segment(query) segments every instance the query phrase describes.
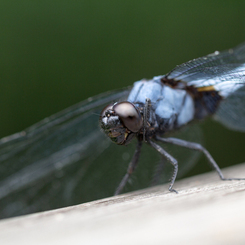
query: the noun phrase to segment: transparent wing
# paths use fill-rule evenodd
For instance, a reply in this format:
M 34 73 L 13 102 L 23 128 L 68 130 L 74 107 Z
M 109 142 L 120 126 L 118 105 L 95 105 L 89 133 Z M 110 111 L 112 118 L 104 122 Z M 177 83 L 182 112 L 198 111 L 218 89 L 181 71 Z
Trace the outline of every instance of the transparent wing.
M 245 42 L 236 48 L 221 52 L 216 51 L 215 53 L 189 61 L 180 65 L 175 68 L 164 77 L 167 79 L 173 79 L 177 81 L 181 81 L 186 83 L 190 86 L 192 85 L 196 87 L 215 86 L 219 84 L 230 84 L 228 83 L 234 84 L 245 83 L 244 77 L 245 73 Z
M 227 127 L 234 130 L 245 132 L 245 86 L 244 86 L 239 89 L 233 93 L 220 103 L 218 110 L 214 116 L 214 118 L 223 124 Z
M 65 206 L 78 202 L 82 199 L 85 201 L 91 197 L 83 197 L 83 192 L 75 201 L 72 197 L 76 193 L 75 190 L 96 158 L 109 146 L 109 142 L 100 130 L 98 123 L 99 116 L 101 109 L 113 101 L 119 101 L 126 98 L 130 89 L 126 89 L 107 93 L 91 98 L 45 119 L 21 132 L 4 138 L 0 140 L 0 216 L 5 217 Z M 96 194 L 93 195 L 95 199 Z
M 219 94 L 225 99 L 221 102 L 215 118 L 228 127 L 234 130 L 245 131 L 245 87 L 245 42 L 236 48 L 221 52 L 217 52 L 197 59 L 192 60 L 179 66 L 178 66 L 165 76 L 165 80 L 172 80 L 184 82 L 187 86 L 202 87 L 207 87 L 211 86 L 210 90 L 214 90 L 219 91 Z
M 113 101 L 120 101 L 127 97 L 129 90 L 111 92 L 97 96 L 73 106 L 42 121 L 17 134 L 1 139 L 0 144 L 0 218 L 8 217 L 67 206 L 113 195 L 115 190 L 125 173 L 134 151 L 136 141 L 127 146 L 118 146 L 111 143 L 98 128 L 98 115 L 103 107 Z M 172 166 L 165 161 L 160 172 L 158 162 L 163 163 L 158 153 L 146 144 L 144 144 L 138 167 L 125 191 L 137 190 L 148 186 L 153 182 L 157 184 L 166 182 L 171 178 Z M 179 160 L 180 165 L 178 177 L 188 171 L 197 160 L 198 153 L 170 145 L 162 145 L 166 150 Z M 193 130 L 197 132 L 191 125 L 177 132 L 173 136 L 193 141 L 200 142 L 199 133 L 193 134 Z M 195 139 L 189 138 L 195 135 Z

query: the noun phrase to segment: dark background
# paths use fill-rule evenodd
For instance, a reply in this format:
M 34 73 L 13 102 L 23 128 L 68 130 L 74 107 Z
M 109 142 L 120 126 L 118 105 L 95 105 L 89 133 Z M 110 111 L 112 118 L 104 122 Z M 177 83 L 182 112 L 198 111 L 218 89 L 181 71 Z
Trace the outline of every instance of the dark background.
M 82 100 L 102 92 L 131 85 L 136 80 L 164 74 L 179 64 L 217 50 L 227 49 L 245 41 L 245 1 L 108 1 L 79 1 L 71 0 L 35 1 L 31 0 L 13 1 L 0 1 L 0 108 L 1 112 L 0 123 L 0 136 L 3 137 L 21 130 L 40 120 Z M 222 168 L 245 160 L 244 151 L 245 140 L 244 133 L 233 132 L 214 122 L 208 120 L 203 126 L 205 137 L 206 146 Z

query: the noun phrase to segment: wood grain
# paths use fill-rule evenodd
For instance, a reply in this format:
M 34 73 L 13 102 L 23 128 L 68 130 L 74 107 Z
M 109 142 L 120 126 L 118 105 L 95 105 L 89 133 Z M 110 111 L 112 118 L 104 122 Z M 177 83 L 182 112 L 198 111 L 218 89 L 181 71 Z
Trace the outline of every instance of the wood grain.
M 175 187 L 180 194 L 171 193 L 167 191 L 168 185 L 163 185 L 135 192 L 56 210 L 4 220 L 0 221 L 0 244 L 73 244 L 187 244 L 245 244 L 245 181 L 221 181 L 215 172 L 205 174 L 177 181 Z M 223 170 L 225 177 L 245 177 L 245 164 L 240 164 Z

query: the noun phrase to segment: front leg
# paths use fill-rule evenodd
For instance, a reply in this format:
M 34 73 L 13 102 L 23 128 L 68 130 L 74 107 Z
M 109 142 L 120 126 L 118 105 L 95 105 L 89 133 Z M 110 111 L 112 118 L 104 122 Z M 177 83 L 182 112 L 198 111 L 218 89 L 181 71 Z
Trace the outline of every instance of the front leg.
M 151 104 L 151 100 L 148 98 L 146 98 L 145 103 L 143 110 L 143 140 L 144 142 L 148 141 L 146 139 L 146 131 L 149 125 L 148 126 L 149 117 L 150 119 Z
M 121 181 L 114 194 L 115 195 L 116 195 L 120 194 L 124 187 L 128 181 L 132 173 L 134 172 L 138 162 L 141 149 L 142 145 L 142 141 L 139 140 L 137 146 L 136 150 L 135 151 L 132 159 L 128 167 L 127 172 Z

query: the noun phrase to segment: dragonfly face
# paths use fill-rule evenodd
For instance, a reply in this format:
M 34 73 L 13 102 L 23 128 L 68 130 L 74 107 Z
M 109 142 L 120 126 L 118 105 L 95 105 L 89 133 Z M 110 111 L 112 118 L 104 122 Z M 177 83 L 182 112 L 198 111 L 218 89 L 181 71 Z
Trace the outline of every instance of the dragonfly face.
M 100 118 L 100 125 L 103 130 L 108 137 L 115 143 L 121 145 L 127 145 L 135 136 L 141 129 L 143 124 L 143 120 L 141 114 L 137 108 L 130 102 L 125 101 L 123 102 L 113 104 L 115 105 L 108 106 L 102 110 Z
M 0 218 L 67 206 L 109 196 L 113 194 L 114 189 L 118 184 L 125 171 L 126 164 L 130 161 L 126 155 L 133 153 L 133 148 L 113 145 L 106 138 L 98 126 L 98 116 L 102 110 L 100 124 L 105 132 L 116 144 L 127 145 L 134 137 L 138 142 L 134 156 L 126 174 L 131 174 L 136 166 L 140 151 L 141 144 L 145 141 L 171 162 L 173 166 L 166 164 L 162 173 L 157 175 L 157 179 L 164 180 L 169 180 L 168 167 L 176 172 L 176 162 L 174 157 L 180 161 L 179 172 L 184 172 L 188 171 L 197 158 L 197 152 L 189 153 L 185 149 L 174 147 L 178 145 L 199 151 L 203 150 L 199 144 L 188 144 L 172 138 L 160 138 L 170 132 L 177 138 L 196 142 L 199 131 L 189 123 L 194 119 L 203 118 L 208 115 L 213 115 L 215 119 L 231 129 L 245 132 L 245 43 L 234 49 L 210 55 L 193 60 L 178 66 L 166 75 L 156 77 L 148 81 L 144 80 L 135 83 L 133 87 L 105 93 L 91 98 L 54 115 L 18 133 L 4 138 L 0 140 Z M 128 184 L 127 188 L 134 190 L 148 186 L 154 174 L 154 162 L 158 162 L 158 155 L 149 148 L 142 152 L 141 166 L 137 170 L 139 185 L 135 179 L 131 188 Z M 155 141 L 164 141 L 164 148 L 157 146 Z M 166 152 L 174 152 L 173 158 Z

